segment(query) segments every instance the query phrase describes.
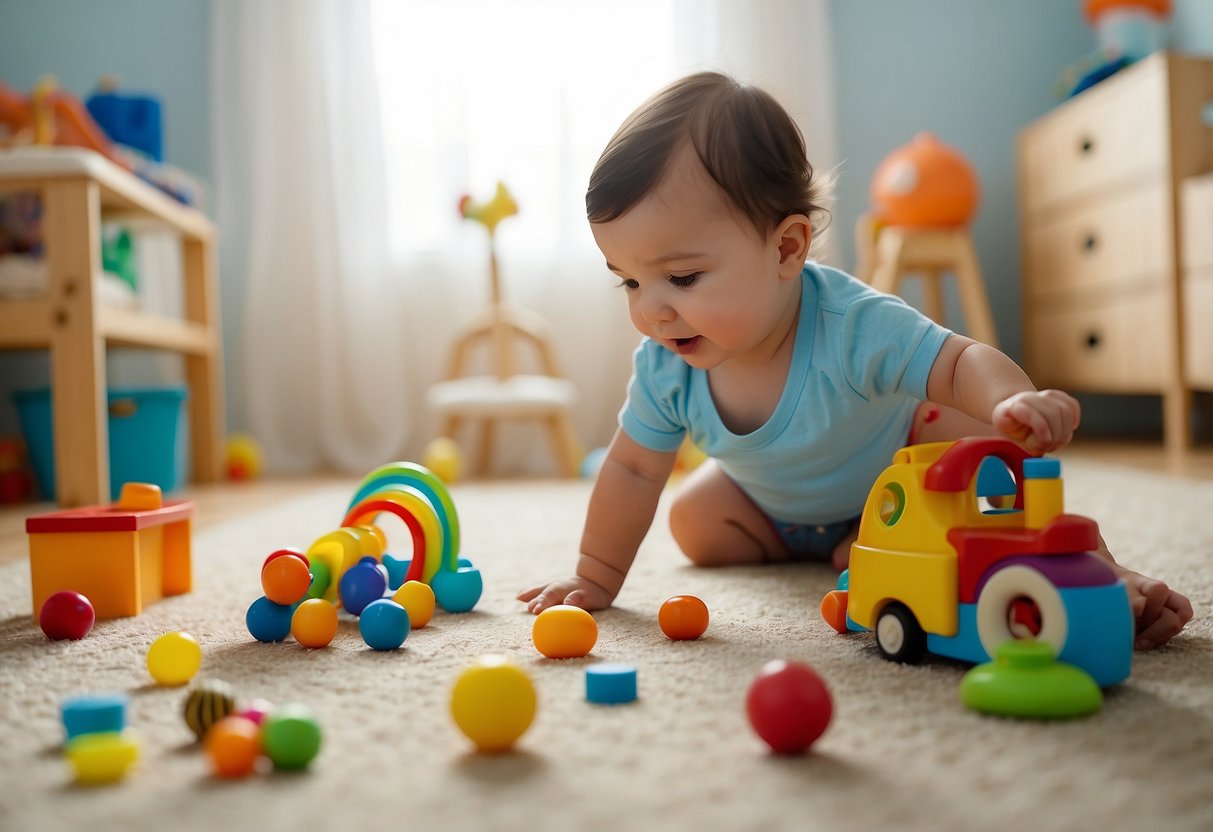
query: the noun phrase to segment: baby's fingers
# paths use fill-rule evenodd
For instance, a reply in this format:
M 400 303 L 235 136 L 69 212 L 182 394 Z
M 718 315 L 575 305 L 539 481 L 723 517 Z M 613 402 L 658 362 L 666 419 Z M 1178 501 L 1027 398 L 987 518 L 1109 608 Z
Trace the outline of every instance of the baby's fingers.
M 516 600 L 523 602 L 527 602 L 531 600 L 541 593 L 546 586 L 546 584 L 541 584 L 519 592 L 516 596 Z
M 1134 645 L 1136 649 L 1146 651 L 1162 646 L 1183 628 L 1183 623 L 1177 613 L 1169 608 L 1164 608 L 1160 613 L 1136 638 Z

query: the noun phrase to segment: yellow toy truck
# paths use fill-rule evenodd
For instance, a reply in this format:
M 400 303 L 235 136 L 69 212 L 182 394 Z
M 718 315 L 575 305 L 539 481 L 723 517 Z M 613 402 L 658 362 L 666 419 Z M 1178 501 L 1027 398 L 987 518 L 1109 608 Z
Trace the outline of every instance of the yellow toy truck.
M 974 663 L 990 661 L 1003 641 L 1030 637 L 1051 645 L 1055 658 L 1085 670 L 1101 688 L 1120 682 L 1130 674 L 1134 628 L 1126 589 L 1105 560 L 1093 553 L 1099 547 L 1098 525 L 1089 518 L 1064 513 L 1059 460 L 1031 457 L 1012 441 L 996 438 L 969 438 L 951 442 L 914 445 L 899 450 L 871 489 L 847 570 L 821 603 L 822 616 L 839 633 L 874 630 L 877 644 L 885 658 L 913 664 L 927 652 Z

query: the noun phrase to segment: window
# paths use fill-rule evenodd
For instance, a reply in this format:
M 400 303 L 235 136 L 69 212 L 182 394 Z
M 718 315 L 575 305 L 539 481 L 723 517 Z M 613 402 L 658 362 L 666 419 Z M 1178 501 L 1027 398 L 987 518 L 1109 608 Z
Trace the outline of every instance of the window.
M 900 520 L 904 511 L 906 500 L 904 490 L 901 485 L 895 482 L 890 482 L 882 489 L 877 506 L 878 518 L 887 526 L 893 526 Z
M 1009 514 L 1019 511 L 1015 506 L 1017 491 L 1016 480 L 1010 468 L 1000 459 L 994 456 L 987 456 L 982 461 L 979 467 L 975 485 L 978 512 L 985 515 Z
M 678 74 L 674 56 L 674 0 L 623 0 L 609 4 L 575 0 L 451 0 L 421 3 L 380 0 L 373 5 L 375 61 L 383 86 L 380 91 L 389 183 L 389 224 L 395 256 L 405 258 L 452 249 L 462 226 L 456 203 L 464 192 L 476 199 L 490 198 L 498 180 L 505 181 L 520 205 L 520 214 L 502 227 L 502 243 L 517 253 L 548 254 L 562 249 L 597 253 L 584 218 L 584 195 L 590 171 L 610 136 L 635 105 Z

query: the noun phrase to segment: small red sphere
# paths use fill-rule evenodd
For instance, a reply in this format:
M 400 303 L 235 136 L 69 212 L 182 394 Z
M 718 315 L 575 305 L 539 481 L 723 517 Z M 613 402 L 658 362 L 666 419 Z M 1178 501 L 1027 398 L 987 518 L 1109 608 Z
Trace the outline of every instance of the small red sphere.
M 821 736 L 828 726 L 832 716 L 832 699 L 824 682 L 813 669 L 804 663 L 773 660 L 764 666 L 752 683 L 746 698 L 747 713 L 753 729 L 777 754 L 802 754 Z
M 55 640 L 66 639 L 81 640 L 91 629 L 95 621 L 95 610 L 89 599 L 82 594 L 72 591 L 61 591 L 51 595 L 44 603 L 40 611 L 39 622 L 41 628 L 48 638 Z
M 663 632 L 672 640 L 695 640 L 706 631 L 709 621 L 709 612 L 705 603 L 697 597 L 689 595 L 678 595 L 670 598 L 664 602 L 659 610 L 658 623 Z
M 292 556 L 301 560 L 306 565 L 310 566 L 310 561 L 306 554 L 302 551 L 294 547 L 287 547 L 282 549 L 276 550 L 268 555 L 263 562 L 262 569 L 275 559 L 286 556 Z

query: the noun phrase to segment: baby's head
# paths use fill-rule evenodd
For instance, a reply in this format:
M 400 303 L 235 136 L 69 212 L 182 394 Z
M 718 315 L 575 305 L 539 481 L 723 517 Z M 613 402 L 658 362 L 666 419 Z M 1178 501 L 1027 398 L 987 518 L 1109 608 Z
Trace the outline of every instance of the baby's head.
M 716 72 L 701 72 L 678 80 L 652 96 L 626 119 L 607 145 L 593 171 L 586 196 L 587 214 L 590 223 L 610 222 L 625 214 L 658 186 L 674 158 L 686 147 L 694 152 L 710 179 L 719 187 L 739 218 L 764 236 L 789 215 L 808 216 L 816 233 L 828 215 L 822 204 L 824 185 L 814 177 L 800 130 L 784 108 L 768 93 Z

